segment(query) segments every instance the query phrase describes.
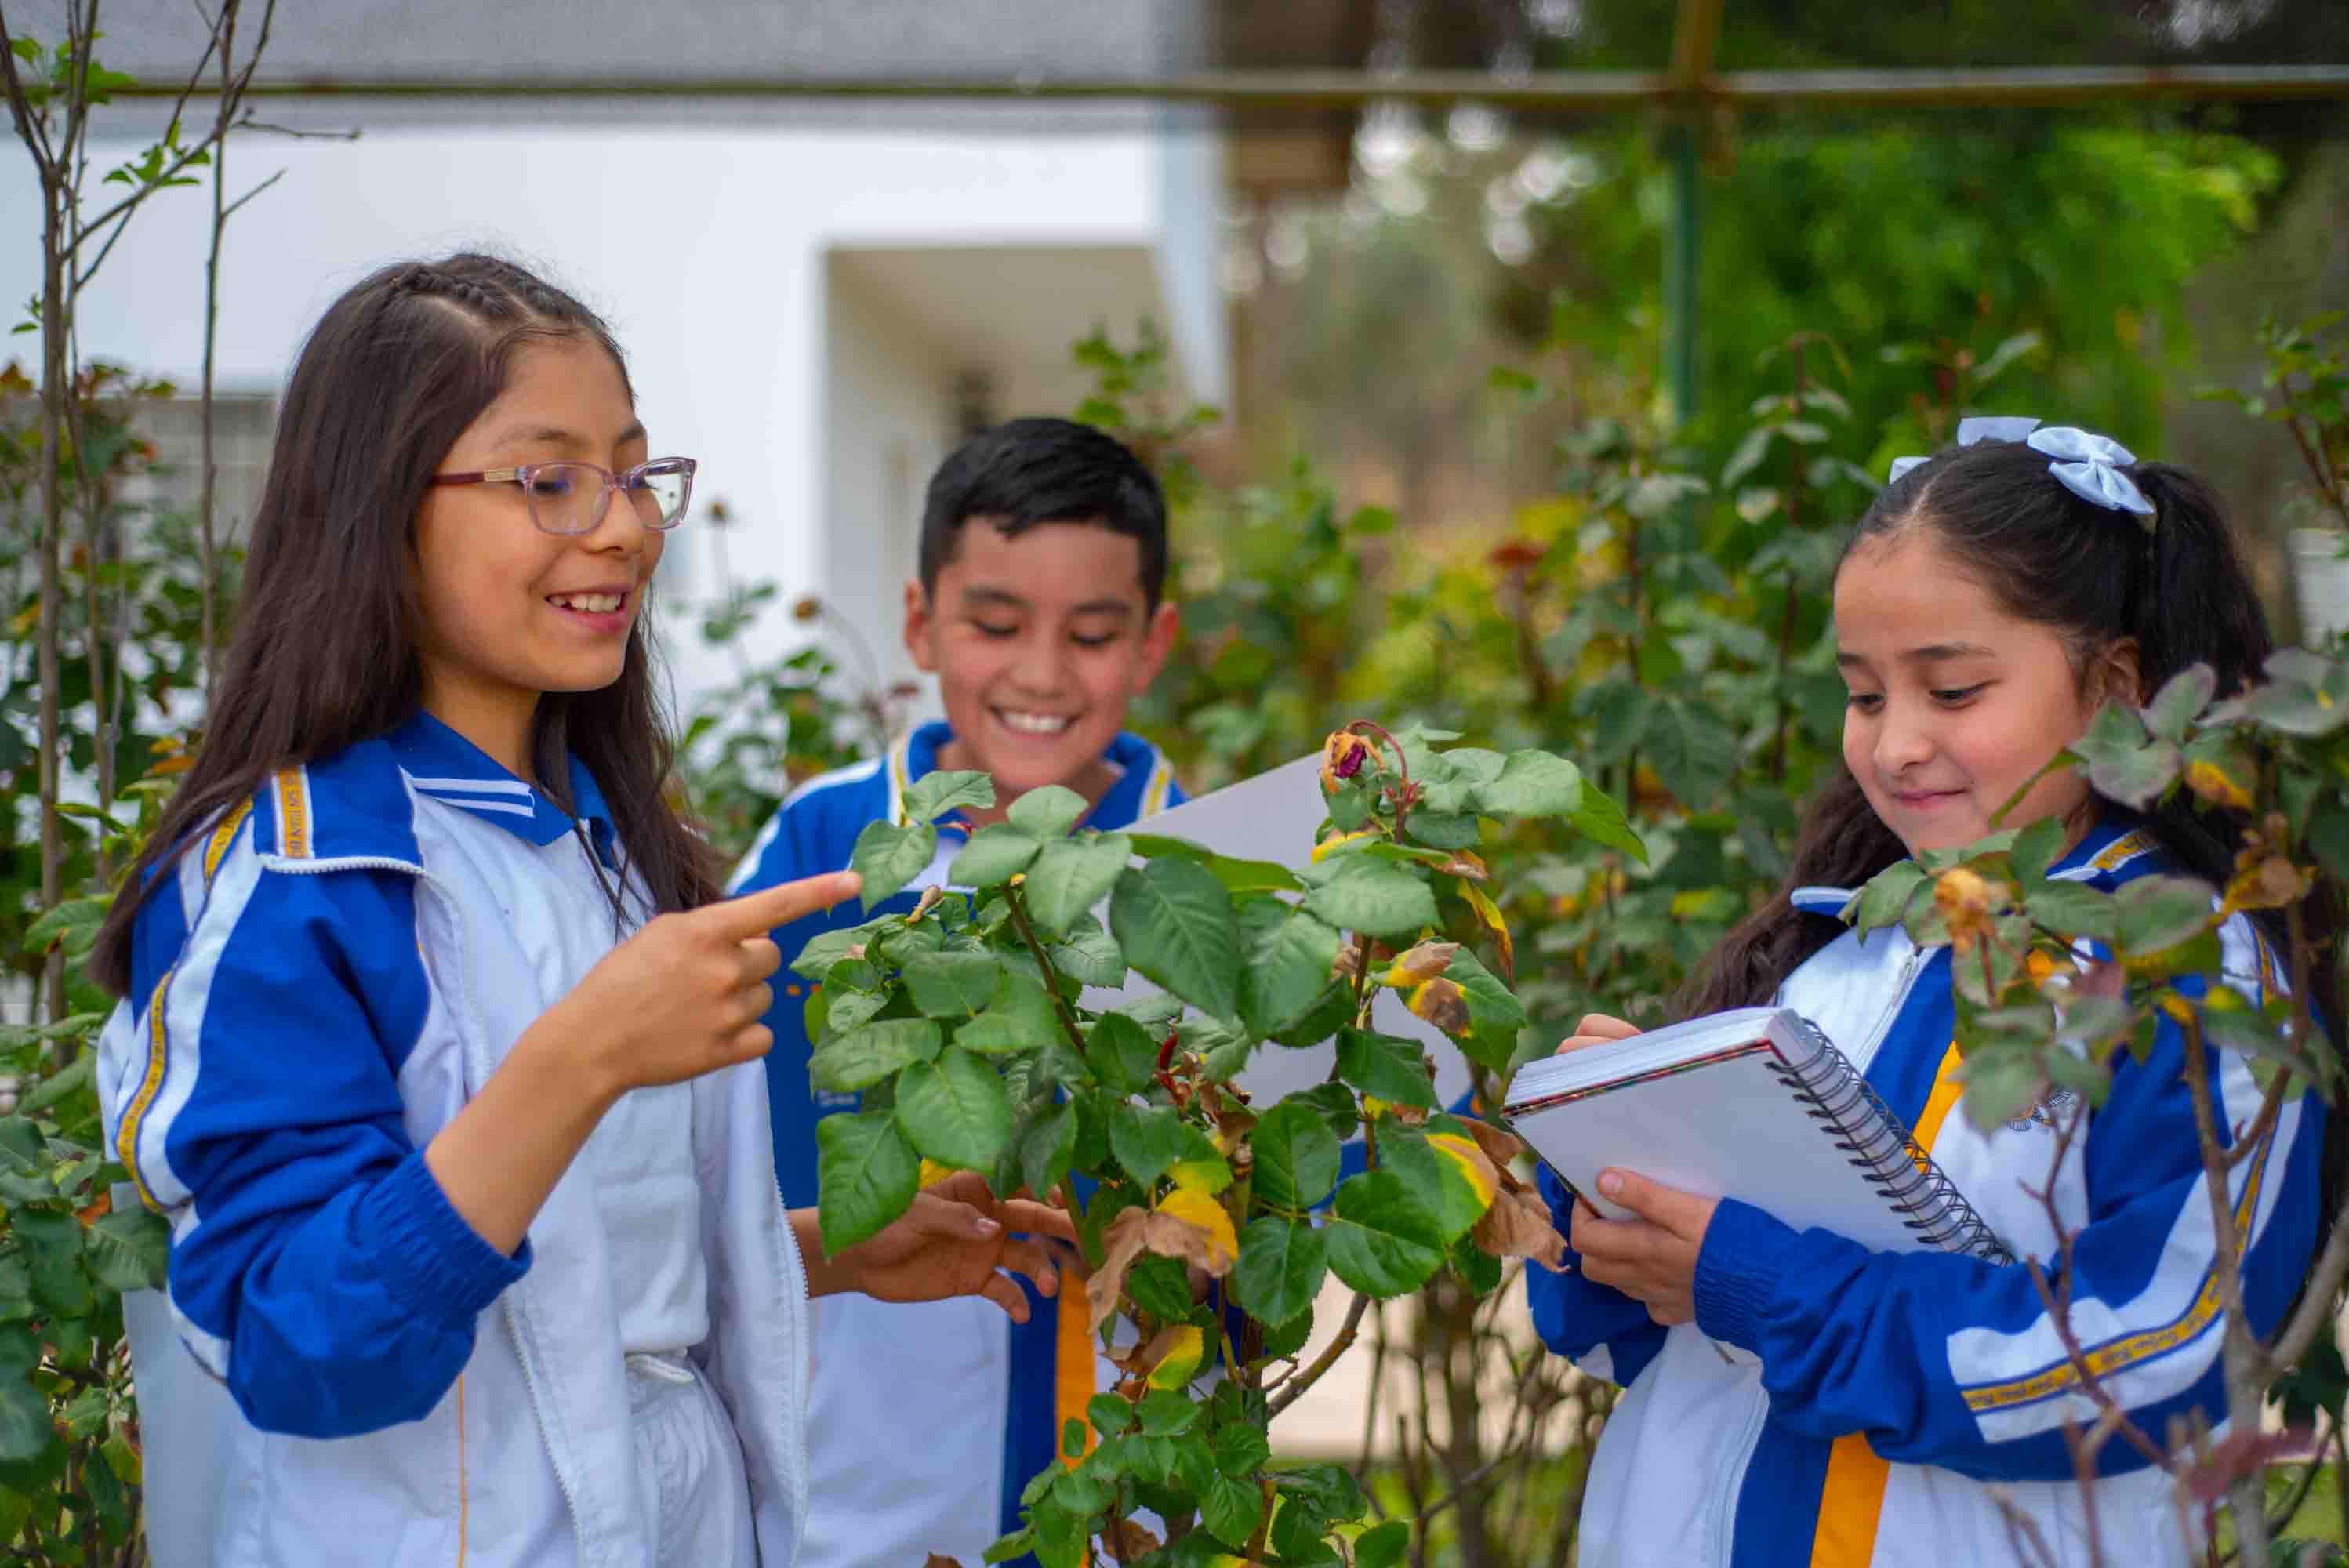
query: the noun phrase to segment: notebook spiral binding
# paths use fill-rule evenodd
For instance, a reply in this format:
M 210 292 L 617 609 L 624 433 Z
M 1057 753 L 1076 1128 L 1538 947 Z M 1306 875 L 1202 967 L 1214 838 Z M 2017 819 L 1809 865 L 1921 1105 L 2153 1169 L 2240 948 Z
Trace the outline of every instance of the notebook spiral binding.
M 2013 1257 L 1947 1177 L 1909 1135 L 1864 1078 L 1813 1024 L 1800 1019 L 1799 1031 L 1810 1050 L 1797 1060 L 1773 1057 L 1769 1069 L 1806 1100 L 1808 1116 L 1826 1124 L 1840 1149 L 1893 1209 L 1903 1215 L 1902 1223 L 1934 1246 L 2001 1264 L 2013 1263 Z

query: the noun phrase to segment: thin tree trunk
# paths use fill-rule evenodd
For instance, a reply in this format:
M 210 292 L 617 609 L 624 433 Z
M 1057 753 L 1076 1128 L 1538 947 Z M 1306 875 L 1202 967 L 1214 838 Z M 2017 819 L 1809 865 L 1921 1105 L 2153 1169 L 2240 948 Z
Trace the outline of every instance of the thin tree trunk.
M 214 397 L 219 271 L 226 217 L 225 123 L 233 104 L 234 40 L 239 0 L 224 0 L 220 20 L 219 62 L 222 98 L 222 129 L 213 141 L 212 216 L 206 271 L 204 333 L 200 401 L 202 475 L 199 509 L 200 540 L 202 658 L 206 717 L 210 715 L 218 673 L 217 585 L 219 572 L 215 513 L 217 465 L 215 456 Z
M 62 758 L 61 664 L 61 540 L 64 508 L 60 449 L 65 422 L 67 336 L 65 318 L 67 259 L 62 252 L 66 170 L 54 165 L 43 171 L 44 214 L 40 493 L 42 525 L 39 552 L 40 594 L 39 603 L 40 748 L 38 789 L 41 818 L 41 907 L 53 909 L 62 899 L 64 859 L 59 807 Z M 48 1020 L 66 1016 L 63 955 L 52 954 L 45 965 L 43 993 Z

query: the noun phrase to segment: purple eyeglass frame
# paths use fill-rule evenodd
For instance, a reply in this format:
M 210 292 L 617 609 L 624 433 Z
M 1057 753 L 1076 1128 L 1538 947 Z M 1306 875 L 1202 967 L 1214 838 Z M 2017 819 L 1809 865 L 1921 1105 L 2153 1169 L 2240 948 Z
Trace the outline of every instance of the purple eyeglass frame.
M 676 516 L 665 523 L 642 525 L 655 531 L 670 531 L 684 520 L 698 460 L 682 457 L 654 458 L 617 473 L 598 464 L 573 459 L 552 460 L 476 471 L 434 474 L 429 484 L 513 483 L 522 488 L 534 526 L 554 537 L 576 538 L 593 532 L 607 514 L 612 497 L 622 490 L 625 482 L 657 469 L 682 475 L 685 484 Z M 536 474 L 549 469 L 586 469 L 602 476 L 602 492 L 588 527 L 573 533 L 546 528 L 540 519 L 530 486 Z

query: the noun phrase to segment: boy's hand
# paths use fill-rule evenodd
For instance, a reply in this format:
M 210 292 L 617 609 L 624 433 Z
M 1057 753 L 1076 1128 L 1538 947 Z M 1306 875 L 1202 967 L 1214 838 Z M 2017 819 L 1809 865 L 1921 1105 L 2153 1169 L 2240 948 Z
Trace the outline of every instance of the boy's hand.
M 1640 1215 L 1636 1220 L 1609 1221 L 1582 1202 L 1577 1202 L 1571 1223 L 1571 1243 L 1580 1256 L 1580 1272 L 1594 1282 L 1608 1285 L 1645 1305 L 1653 1322 L 1668 1326 L 1693 1321 L 1693 1279 L 1703 1237 L 1719 1202 L 1661 1185 L 1631 1172 L 1609 1169 L 1599 1173 L 1600 1193 Z
M 996 1304 L 1016 1322 L 1028 1321 L 1027 1296 L 1003 1269 L 1026 1276 L 1048 1297 L 1060 1289 L 1054 1249 L 1046 1239 L 1072 1243 L 1075 1233 L 1070 1213 L 1058 1206 L 1026 1199 L 998 1199 L 978 1172 L 958 1171 L 916 1194 L 908 1212 L 877 1234 L 828 1260 L 823 1259 L 813 1209 L 793 1212 L 810 1275 L 812 1295 L 853 1289 L 884 1301 L 914 1302 L 977 1295 Z

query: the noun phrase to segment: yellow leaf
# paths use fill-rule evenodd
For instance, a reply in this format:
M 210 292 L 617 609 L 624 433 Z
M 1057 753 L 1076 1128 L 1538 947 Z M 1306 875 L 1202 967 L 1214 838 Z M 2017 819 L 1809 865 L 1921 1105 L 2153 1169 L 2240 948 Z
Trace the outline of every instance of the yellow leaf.
M 1455 1133 L 1428 1133 L 1427 1143 L 1454 1163 L 1476 1194 L 1481 1210 L 1490 1206 L 1497 1188 L 1496 1171 L 1474 1139 Z
M 1350 844 L 1380 836 L 1377 830 L 1366 829 L 1349 833 L 1336 835 L 1315 845 L 1310 853 L 1310 861 L 1318 864 L 1330 855 L 1339 852 Z
M 1148 1373 L 1147 1381 L 1152 1389 L 1181 1391 L 1196 1373 L 1204 1358 L 1204 1336 L 1196 1325 L 1181 1325 L 1165 1332 L 1168 1348 Z
M 955 1168 L 944 1165 L 925 1156 L 921 1161 L 916 1182 L 920 1188 L 926 1189 L 954 1174 Z
M 1463 987 L 1454 981 L 1440 978 L 1426 982 L 1412 992 L 1407 1002 L 1411 1012 L 1455 1038 L 1469 1034 L 1473 1022 Z
M 2190 1005 L 2175 991 L 2164 987 L 2154 998 L 2157 1006 L 2183 1027 L 2193 1023 L 2193 1012 Z
M 1478 885 L 1464 880 L 1460 885 L 1460 892 L 1495 941 L 1502 979 L 1514 984 L 1514 943 L 1506 920 L 1496 903 Z
M 1220 1192 L 1229 1185 L 1234 1176 L 1228 1163 L 1221 1159 L 1181 1161 L 1170 1167 L 1169 1175 L 1176 1190 L 1209 1196 Z
M 2205 759 L 2190 763 L 2186 771 L 2186 782 L 2192 792 L 2205 800 L 2246 811 L 2254 808 L 2254 800 L 2218 763 Z
M 1207 1234 L 1211 1253 L 1206 1266 L 1217 1273 L 1219 1260 L 1225 1267 L 1237 1259 L 1238 1244 L 1232 1221 L 1224 1207 L 1207 1193 L 1178 1187 L 1163 1198 L 1155 1207 L 1158 1212 L 1195 1226 Z

